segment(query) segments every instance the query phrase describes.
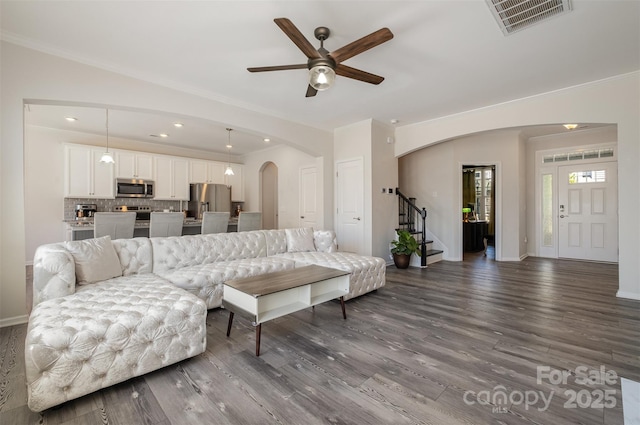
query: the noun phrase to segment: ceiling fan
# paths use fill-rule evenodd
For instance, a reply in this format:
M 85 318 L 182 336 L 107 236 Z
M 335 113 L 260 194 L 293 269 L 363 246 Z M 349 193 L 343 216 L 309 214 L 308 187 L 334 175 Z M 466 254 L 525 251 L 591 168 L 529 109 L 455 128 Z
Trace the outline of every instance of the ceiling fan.
M 308 58 L 307 64 L 301 64 L 246 68 L 250 72 L 259 72 L 298 69 L 310 69 L 310 80 L 305 97 L 315 96 L 318 91 L 326 90 L 333 84 L 336 74 L 342 76 L 376 85 L 381 83 L 384 79 L 383 77 L 344 65 L 342 62 L 381 44 L 393 38 L 392 32 L 387 28 L 383 28 L 342 47 L 332 52 L 327 51 L 323 46 L 323 42 L 330 36 L 330 30 L 325 27 L 317 27 L 314 32 L 315 38 L 320 41 L 320 48 L 316 49 L 312 45 L 288 18 L 277 18 L 273 20 L 280 28 Z

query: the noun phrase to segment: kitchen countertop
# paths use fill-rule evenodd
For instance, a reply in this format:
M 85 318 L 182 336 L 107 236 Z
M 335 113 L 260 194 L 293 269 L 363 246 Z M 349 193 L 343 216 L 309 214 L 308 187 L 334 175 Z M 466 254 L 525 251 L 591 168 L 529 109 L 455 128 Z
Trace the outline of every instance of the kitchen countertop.
M 93 220 L 64 220 L 64 223 L 68 224 L 72 229 L 84 229 L 88 230 L 93 228 Z M 201 226 L 203 220 L 191 219 L 187 218 L 184 222 L 183 227 L 190 227 Z M 135 228 L 149 228 L 150 220 L 137 220 L 135 223 Z M 229 225 L 237 225 L 238 219 L 236 218 L 230 218 Z

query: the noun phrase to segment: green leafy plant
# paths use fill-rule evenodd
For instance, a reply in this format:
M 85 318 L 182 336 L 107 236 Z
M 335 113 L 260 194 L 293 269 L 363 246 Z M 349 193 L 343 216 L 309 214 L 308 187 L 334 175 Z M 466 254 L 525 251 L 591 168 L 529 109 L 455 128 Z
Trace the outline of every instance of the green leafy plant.
M 416 255 L 421 256 L 420 247 L 418 243 L 411 233 L 405 230 L 397 230 L 398 239 L 391 242 L 393 246 L 391 250 L 391 254 L 399 254 L 410 255 L 413 253 L 418 254 Z

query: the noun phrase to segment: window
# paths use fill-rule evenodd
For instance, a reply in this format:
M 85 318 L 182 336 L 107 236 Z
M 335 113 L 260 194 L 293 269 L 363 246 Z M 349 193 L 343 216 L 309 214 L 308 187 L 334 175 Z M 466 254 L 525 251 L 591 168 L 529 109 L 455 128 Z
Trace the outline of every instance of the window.
M 477 168 L 475 172 L 475 188 L 476 194 L 475 211 L 478 217 L 478 220 L 485 221 L 490 221 L 492 204 L 491 203 L 491 194 L 493 174 L 493 170 L 489 167 L 485 168 Z
M 606 181 L 606 170 L 592 170 L 590 171 L 579 171 L 573 172 L 569 174 L 569 184 L 597 183 Z
M 580 150 L 572 152 L 566 153 L 549 154 L 542 157 L 542 162 L 547 163 L 582 160 L 585 159 L 590 159 L 610 157 L 614 156 L 614 148 L 602 148 L 600 149 L 584 150 Z
M 543 174 L 542 177 L 542 245 L 550 247 L 554 245 L 553 212 L 553 174 Z

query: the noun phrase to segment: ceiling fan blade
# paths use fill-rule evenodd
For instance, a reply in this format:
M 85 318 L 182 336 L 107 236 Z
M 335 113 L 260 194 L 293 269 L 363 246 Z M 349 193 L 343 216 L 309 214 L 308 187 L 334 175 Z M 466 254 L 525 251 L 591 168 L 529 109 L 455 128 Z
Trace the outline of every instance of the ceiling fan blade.
M 286 18 L 277 18 L 273 20 L 281 29 L 308 58 L 320 58 L 321 55 L 290 20 Z
M 310 85 L 308 85 L 307 91 L 305 97 L 312 97 L 316 95 L 317 94 L 317 90 Z
M 302 69 L 308 69 L 307 64 L 297 64 L 293 65 L 270 66 L 262 67 L 253 67 L 248 68 L 246 69 L 250 72 L 254 72 L 277 71 L 283 70 Z
M 338 63 L 379 45 L 393 38 L 392 32 L 387 28 L 383 28 L 381 29 L 361 38 L 330 53 L 330 56 Z
M 383 77 L 341 64 L 338 64 L 335 69 L 335 73 L 338 75 L 373 84 L 377 85 L 384 81 L 384 77 Z

